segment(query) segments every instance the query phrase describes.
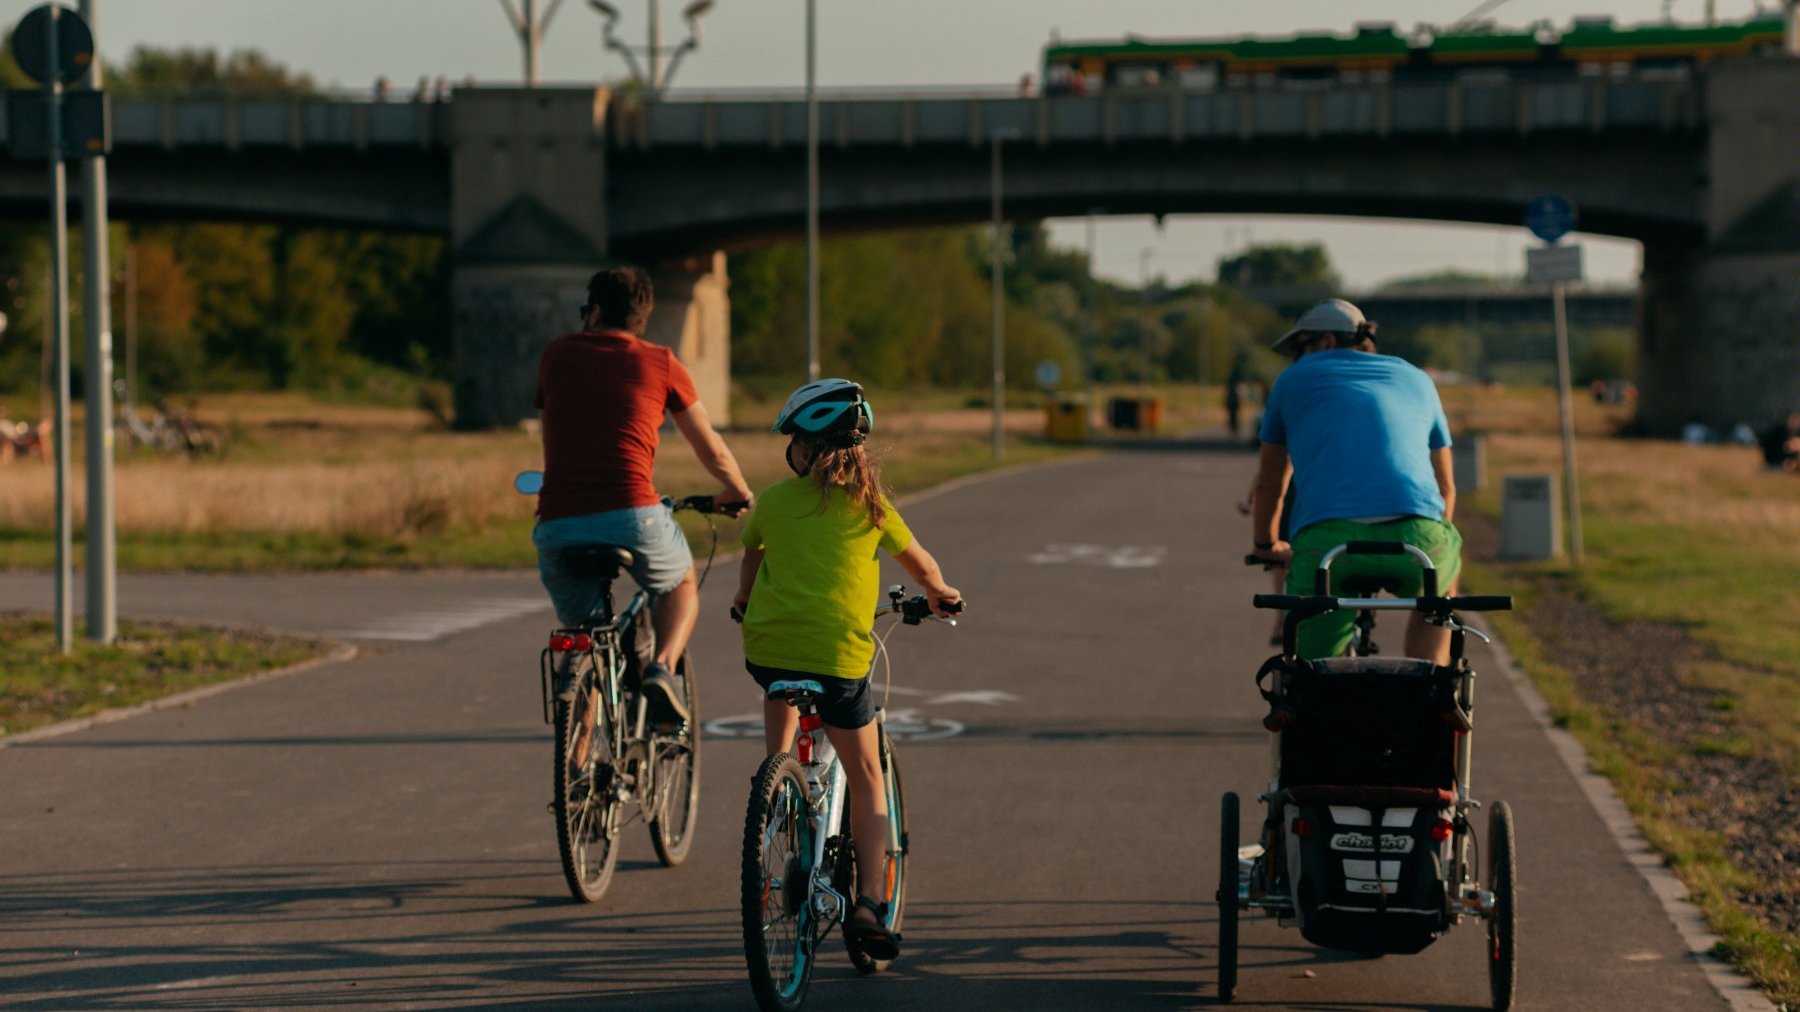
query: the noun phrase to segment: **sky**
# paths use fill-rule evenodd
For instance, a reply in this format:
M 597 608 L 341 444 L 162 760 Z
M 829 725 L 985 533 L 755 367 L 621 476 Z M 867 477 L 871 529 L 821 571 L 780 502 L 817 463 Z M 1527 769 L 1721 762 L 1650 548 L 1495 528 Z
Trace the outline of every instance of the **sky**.
M 1153 36 L 1220 36 L 1350 30 L 1357 22 L 1388 21 L 1402 28 L 1453 21 L 1477 5 L 1474 0 L 1268 0 L 1255 3 L 1191 0 L 817 0 L 818 78 L 820 88 L 1015 85 L 1023 74 L 1035 73 L 1041 49 L 1055 32 L 1065 38 L 1115 38 L 1131 33 Z M 382 75 L 407 92 L 421 76 L 508 84 L 522 79 L 521 49 L 497 0 L 94 0 L 102 56 L 119 59 L 135 45 L 256 48 L 332 87 L 367 90 Z M 1135 283 L 1142 249 L 1153 249 L 1150 271 L 1174 281 L 1211 276 L 1219 257 L 1253 242 L 1324 242 L 1350 290 L 1369 288 L 1387 278 L 1451 268 L 1489 273 L 1522 271 L 1523 248 L 1535 242 L 1522 227 L 1380 222 L 1346 218 L 1169 216 L 1159 231 L 1148 217 L 1105 217 L 1096 226 L 1095 266 L 1103 275 Z M 717 0 L 701 22 L 701 45 L 682 65 L 672 87 L 679 91 L 725 91 L 799 87 L 804 81 L 804 0 Z M 600 19 L 584 0 L 564 0 L 544 39 L 541 63 L 545 82 L 586 83 L 625 76 L 621 60 L 600 46 Z M 1564 24 L 1574 15 L 1611 15 L 1623 23 L 1659 20 L 1667 6 L 1678 20 L 1699 21 L 1708 0 L 1506 0 L 1491 15 L 1502 24 L 1525 25 L 1545 18 Z M 1576 234 L 1584 247 L 1590 281 L 1635 284 L 1640 256 L 1636 242 Z M 622 14 L 616 30 L 628 41 L 643 41 L 652 0 L 611 0 Z M 680 0 L 661 4 L 665 45 L 685 38 Z M 1713 0 L 1720 19 L 1741 19 L 1756 10 L 1755 0 Z M 1052 222 L 1057 242 L 1085 245 L 1084 221 Z M 10 24 L 40 0 L 0 0 L 0 23 Z

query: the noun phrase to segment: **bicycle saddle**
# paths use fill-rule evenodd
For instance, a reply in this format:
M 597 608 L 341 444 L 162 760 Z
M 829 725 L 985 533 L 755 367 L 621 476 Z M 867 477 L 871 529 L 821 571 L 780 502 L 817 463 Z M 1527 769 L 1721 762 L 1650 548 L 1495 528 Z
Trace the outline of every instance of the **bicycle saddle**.
M 825 690 L 819 682 L 811 680 L 781 680 L 771 683 L 766 691 L 767 699 L 782 699 L 792 703 L 803 697 L 812 696 L 822 696 Z
M 629 569 L 635 562 L 635 556 L 630 550 L 610 544 L 593 543 L 568 546 L 559 550 L 558 557 L 560 563 L 573 577 L 611 581 L 616 578 L 621 570 Z

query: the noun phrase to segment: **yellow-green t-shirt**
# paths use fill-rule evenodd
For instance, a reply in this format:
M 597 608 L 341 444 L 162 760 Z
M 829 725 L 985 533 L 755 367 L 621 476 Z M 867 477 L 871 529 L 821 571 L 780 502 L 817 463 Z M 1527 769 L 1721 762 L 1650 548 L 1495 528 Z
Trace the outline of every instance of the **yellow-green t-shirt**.
M 741 537 L 746 549 L 766 551 L 748 603 L 742 629 L 746 658 L 757 665 L 846 678 L 864 678 L 874 655 L 873 616 L 880 599 L 879 548 L 897 555 L 913 543 L 910 530 L 889 503 L 882 529 L 872 526 L 867 510 L 854 505 L 843 487 L 833 487 L 821 512 L 821 495 L 816 483 L 798 478 L 781 482 L 760 493 Z

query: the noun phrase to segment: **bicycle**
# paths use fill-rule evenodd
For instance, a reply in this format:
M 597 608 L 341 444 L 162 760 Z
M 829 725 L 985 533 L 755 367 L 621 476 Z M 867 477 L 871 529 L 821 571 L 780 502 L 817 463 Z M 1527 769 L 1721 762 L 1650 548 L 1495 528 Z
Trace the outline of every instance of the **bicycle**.
M 790 1012 L 802 1005 L 819 943 L 854 910 L 858 887 L 854 845 L 846 814 L 846 776 L 815 709 L 824 687 L 812 680 L 784 680 L 769 685 L 767 698 L 783 700 L 800 711 L 800 728 L 792 751 L 767 756 L 753 778 L 745 825 L 742 874 L 742 917 L 747 965 L 754 996 L 764 1012 Z M 898 937 L 904 921 L 909 843 L 901 772 L 885 723 L 886 705 L 876 709 L 880 758 L 888 812 L 887 861 L 881 895 L 887 907 L 882 927 Z M 896 615 L 907 626 L 935 620 L 954 626 L 956 620 L 936 618 L 925 596 L 905 597 L 905 587 L 895 586 L 875 616 Z M 891 961 L 874 959 L 846 940 L 846 948 L 857 971 L 867 976 L 885 970 Z M 885 662 L 892 624 L 876 633 L 879 660 Z
M 1470 792 L 1476 673 L 1465 655 L 1466 637 L 1488 638 L 1460 620 L 1457 612 L 1508 610 L 1513 604 L 1508 596 L 1441 596 L 1431 557 L 1418 547 L 1391 542 L 1350 542 L 1330 549 L 1318 563 L 1313 595 L 1257 594 L 1254 607 L 1284 611 L 1282 648 L 1257 671 L 1256 685 L 1270 708 L 1262 724 L 1273 735 L 1269 784 L 1258 800 L 1268 805 L 1257 843 L 1239 845 L 1240 799 L 1235 791 L 1221 797 L 1219 873 L 1219 997 L 1231 1002 L 1238 987 L 1239 913 L 1258 910 L 1299 927 L 1304 938 L 1323 947 L 1378 955 L 1418 953 L 1467 917 L 1486 921 L 1491 1008 L 1506 1012 L 1514 1007 L 1517 973 L 1516 862 L 1513 812 L 1504 800 L 1488 804 L 1487 875 L 1481 876 L 1482 849 L 1471 814 L 1483 805 Z M 1368 633 L 1376 610 L 1416 612 L 1450 632 L 1450 661 L 1376 657 Z M 1420 592 L 1412 597 L 1375 597 L 1369 582 L 1331 592 L 1330 568 L 1340 556 L 1408 556 L 1420 571 Z M 1349 655 L 1313 660 L 1298 657 L 1298 628 L 1309 618 L 1340 610 L 1359 612 L 1355 642 Z
M 640 588 L 622 609 L 615 610 L 611 583 L 635 561 L 628 549 L 600 543 L 563 548 L 561 562 L 572 574 L 601 583 L 602 610 L 591 625 L 553 629 L 539 662 L 545 719 L 555 733 L 554 796 L 548 808 L 554 816 L 562 868 L 572 896 L 581 903 L 597 902 L 608 888 L 618 860 L 619 836 L 637 818 L 645 819 L 658 860 L 667 868 L 683 863 L 691 846 L 699 789 L 700 743 L 697 690 L 691 658 L 685 651 L 670 673 L 687 707 L 688 720 L 670 726 L 651 723 L 647 699 L 636 689 L 636 675 L 655 653 L 647 609 L 653 596 Z M 738 504 L 715 504 L 711 495 L 663 500 L 673 511 L 726 512 Z M 542 487 L 542 473 L 531 471 L 515 477 L 516 490 L 535 495 Z

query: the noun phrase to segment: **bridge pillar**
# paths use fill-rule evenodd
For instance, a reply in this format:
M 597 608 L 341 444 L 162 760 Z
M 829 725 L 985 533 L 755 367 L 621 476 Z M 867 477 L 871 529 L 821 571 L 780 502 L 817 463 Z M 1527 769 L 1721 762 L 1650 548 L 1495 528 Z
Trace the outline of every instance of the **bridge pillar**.
M 724 252 L 649 265 L 657 300 L 644 338 L 673 349 L 690 371 L 701 400 L 715 424 L 724 425 L 730 422 L 730 328 L 729 283 Z
M 1706 233 L 1704 242 L 1646 241 L 1640 319 L 1640 424 L 1651 434 L 1672 435 L 1694 420 L 1721 430 L 1740 421 L 1759 427 L 1800 405 L 1800 105 L 1791 100 L 1800 89 L 1800 60 L 1762 59 L 1718 63 L 1706 75 L 1706 97 L 1709 128 L 1705 190 Z
M 511 424 L 534 414 L 532 400 L 538 356 L 551 338 L 577 328 L 588 275 L 602 263 L 607 251 L 606 178 L 604 120 L 608 94 L 604 88 L 563 89 L 459 88 L 451 104 L 452 152 L 452 279 L 456 416 L 458 427 L 477 428 Z

